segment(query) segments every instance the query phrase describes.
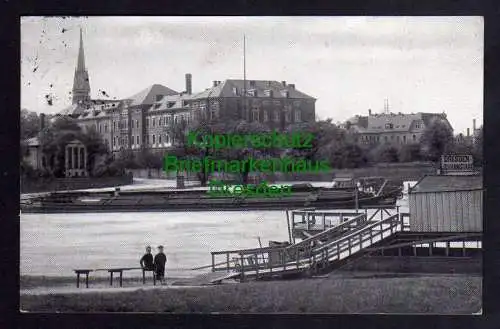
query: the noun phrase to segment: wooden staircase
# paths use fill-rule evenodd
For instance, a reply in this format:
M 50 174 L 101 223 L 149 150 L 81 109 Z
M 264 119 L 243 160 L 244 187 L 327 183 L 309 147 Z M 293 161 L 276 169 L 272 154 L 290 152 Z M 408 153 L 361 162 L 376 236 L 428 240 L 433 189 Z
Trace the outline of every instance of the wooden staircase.
M 392 214 L 386 209 L 378 209 L 372 216 L 368 217 L 368 212 L 362 213 L 319 213 L 322 220 L 322 232 L 312 234 L 307 230 L 303 230 L 304 239 L 300 242 L 286 246 L 222 251 L 212 252 L 212 272 L 225 271 L 233 278 L 237 278 L 241 281 L 252 279 L 260 280 L 301 276 L 310 276 L 328 272 L 342 265 L 347 260 L 362 254 L 364 250 L 380 243 L 397 233 L 407 229 L 408 225 L 405 221 L 409 215 L 398 213 Z M 325 225 L 325 218 L 331 215 L 339 217 L 334 226 Z M 309 220 L 318 214 L 314 211 L 305 211 L 308 219 L 306 225 L 308 229 L 312 227 Z M 381 213 L 381 219 L 375 219 L 377 213 Z M 220 262 L 220 257 L 224 257 L 224 261 Z M 382 216 L 386 211 L 386 218 Z M 296 228 L 295 221 L 292 225 Z M 304 211 L 300 211 L 301 216 Z

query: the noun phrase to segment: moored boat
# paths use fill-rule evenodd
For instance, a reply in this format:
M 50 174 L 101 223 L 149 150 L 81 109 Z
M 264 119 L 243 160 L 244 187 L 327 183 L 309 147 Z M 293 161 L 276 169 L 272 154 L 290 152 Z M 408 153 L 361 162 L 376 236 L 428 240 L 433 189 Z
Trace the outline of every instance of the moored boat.
M 401 192 L 403 187 L 390 186 L 386 184 L 376 192 L 369 192 L 358 187 L 354 188 L 320 188 L 309 186 L 302 186 L 296 189 L 292 188 L 293 194 L 271 197 L 216 196 L 209 195 L 206 190 L 162 191 L 94 192 L 76 192 L 54 193 L 50 195 L 39 197 L 21 205 L 21 211 L 27 213 L 92 212 L 150 211 L 184 211 L 207 210 L 273 210 L 306 207 L 315 207 L 319 209 L 345 209 L 378 205 L 394 206 L 397 197 Z

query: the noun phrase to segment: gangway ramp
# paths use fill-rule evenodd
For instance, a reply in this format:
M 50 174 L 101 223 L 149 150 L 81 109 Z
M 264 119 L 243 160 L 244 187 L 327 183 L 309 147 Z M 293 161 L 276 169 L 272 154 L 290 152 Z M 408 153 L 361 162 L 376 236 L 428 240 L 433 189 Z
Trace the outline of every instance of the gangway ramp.
M 189 279 L 187 282 L 192 285 L 205 285 L 216 284 L 220 283 L 224 280 L 236 279 L 242 274 L 238 272 L 232 271 L 230 272 L 209 272 L 201 274 Z
M 285 246 L 212 252 L 212 272 L 224 271 L 240 273 L 239 279 L 243 281 L 248 278 L 258 279 L 308 273 L 315 274 L 319 272 L 332 270 L 338 264 L 355 255 L 359 255 L 361 251 L 388 238 L 397 232 L 402 231 L 404 227 L 401 214 L 397 213 L 380 220 L 374 220 L 372 215 L 369 220 L 367 213 L 362 213 L 350 219 L 307 238 L 298 243 Z M 216 263 L 216 256 L 225 255 L 226 262 Z
M 224 280 L 233 279 L 238 277 L 242 274 L 238 272 L 229 272 L 231 273 L 226 273 L 223 275 L 222 276 L 220 272 L 219 275 L 217 277 L 213 278 L 210 279 L 210 283 L 222 283 L 220 282 Z M 215 273 L 217 272 L 212 272 Z

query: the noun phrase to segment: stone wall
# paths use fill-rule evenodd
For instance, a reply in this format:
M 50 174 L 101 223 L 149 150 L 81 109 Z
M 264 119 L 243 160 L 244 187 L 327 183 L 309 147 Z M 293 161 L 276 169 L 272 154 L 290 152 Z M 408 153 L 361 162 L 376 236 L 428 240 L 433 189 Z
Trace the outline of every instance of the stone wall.
M 133 180 L 133 176 L 129 174 L 125 176 L 113 177 L 85 177 L 63 178 L 50 178 L 28 179 L 21 179 L 20 188 L 21 193 L 32 193 L 47 192 L 67 190 L 74 190 L 94 188 L 112 187 L 124 185 L 132 184 Z

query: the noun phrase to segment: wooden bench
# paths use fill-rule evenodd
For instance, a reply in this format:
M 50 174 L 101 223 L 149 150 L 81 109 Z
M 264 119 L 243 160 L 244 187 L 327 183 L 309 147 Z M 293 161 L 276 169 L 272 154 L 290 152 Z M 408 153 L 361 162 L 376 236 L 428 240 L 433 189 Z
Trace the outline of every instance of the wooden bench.
M 80 280 L 80 276 L 81 274 L 85 274 L 86 276 L 85 283 L 86 281 L 86 286 L 88 289 L 88 281 L 89 273 L 95 270 L 89 269 L 75 269 L 74 272 L 76 273 L 77 277 L 77 288 L 79 288 Z
M 114 285 L 113 284 L 113 274 L 115 273 L 119 273 L 120 277 L 120 287 L 122 287 L 123 277 L 123 271 L 134 270 L 141 269 L 143 268 L 137 267 L 132 267 L 134 268 L 128 267 L 130 268 L 120 268 L 102 269 L 103 270 L 107 270 L 110 275 L 110 286 Z M 143 282 L 144 283 L 145 283 L 144 279 Z M 144 272 L 143 273 L 144 275 Z
M 77 276 L 77 289 L 80 285 L 80 275 L 84 273 L 86 277 L 85 279 L 87 289 L 89 286 L 88 280 L 90 272 L 99 271 L 107 271 L 110 275 L 110 286 L 114 285 L 113 284 L 113 277 L 115 273 L 119 273 L 119 277 L 120 287 L 124 286 L 123 285 L 123 272 L 133 270 L 142 270 L 143 278 L 143 285 L 146 281 L 145 272 L 150 271 L 153 273 L 153 282 L 156 286 L 156 276 L 154 270 L 150 270 L 144 269 L 140 267 L 124 267 L 122 268 L 110 268 L 88 269 L 73 269 Z

